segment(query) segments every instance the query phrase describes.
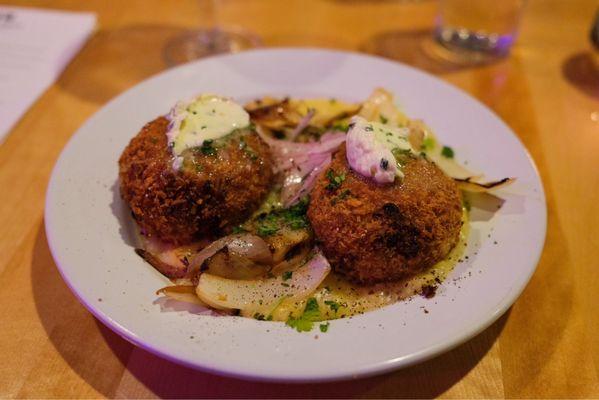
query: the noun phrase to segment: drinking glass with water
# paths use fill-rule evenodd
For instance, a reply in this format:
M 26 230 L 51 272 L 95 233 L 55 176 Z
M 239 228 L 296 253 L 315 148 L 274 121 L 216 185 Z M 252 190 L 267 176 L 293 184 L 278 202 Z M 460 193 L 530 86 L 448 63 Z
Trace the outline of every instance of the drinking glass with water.
M 515 40 L 525 0 L 441 0 L 439 4 L 440 8 L 435 33 L 436 40 L 459 60 L 471 62 L 483 62 L 506 56 Z

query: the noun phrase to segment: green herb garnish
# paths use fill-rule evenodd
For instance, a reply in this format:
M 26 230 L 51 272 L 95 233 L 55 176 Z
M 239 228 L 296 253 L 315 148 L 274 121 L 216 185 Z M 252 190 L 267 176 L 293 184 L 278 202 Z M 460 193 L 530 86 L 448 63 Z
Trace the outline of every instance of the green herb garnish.
M 243 150 L 250 160 L 255 161 L 258 157 L 257 155 L 251 147 L 249 147 L 243 137 L 240 140 L 239 145 L 239 149 Z
M 291 271 L 285 271 L 282 275 L 282 279 L 285 281 L 291 279 L 293 274 L 293 272 Z
M 299 332 L 307 332 L 312 330 L 315 321 L 317 321 L 321 317 L 320 312 L 317 300 L 312 297 L 307 300 L 307 302 L 303 312 L 301 316 L 297 318 L 290 317 L 286 322 L 287 325 L 295 329 Z
M 447 146 L 443 146 L 441 153 L 441 155 L 447 158 L 451 158 L 450 159 L 454 158 L 454 151 L 452 148 Z
M 436 145 L 435 139 L 432 137 L 425 137 L 423 141 L 420 149 L 426 152 L 432 150 Z
M 412 152 L 408 149 L 403 149 L 396 147 L 391 150 L 397 164 L 398 168 L 402 168 L 412 157 Z
M 380 116 L 380 120 L 382 124 L 387 124 L 388 120 L 385 116 L 381 115 Z
M 278 224 L 274 221 L 270 220 L 264 220 L 259 226 L 258 224 L 257 231 L 258 235 L 263 236 L 269 236 L 274 234 L 278 232 L 279 228 Z
M 348 189 L 344 189 L 341 193 L 331 200 L 331 204 L 334 205 L 341 201 L 346 200 L 344 199 L 348 198 L 351 193 L 352 192 Z
M 329 306 L 329 307 L 332 311 L 336 313 L 339 309 L 341 306 L 340 304 L 335 301 L 329 300 L 325 300 L 324 303 L 325 305 Z
M 308 206 L 308 197 L 302 199 L 297 203 L 289 208 L 283 209 L 282 208 L 273 210 L 269 213 L 258 217 L 256 221 L 256 230 L 259 236 L 267 236 L 275 234 L 281 229 L 285 228 L 293 230 L 305 229 L 309 227 L 309 223 L 306 214 Z
M 338 121 L 334 123 L 331 128 L 334 130 L 336 130 L 346 132 L 348 131 L 349 127 L 348 123 L 340 121 Z
M 328 322 L 324 324 L 320 324 L 319 327 L 319 328 L 322 333 L 326 333 L 328 330 L 330 323 Z
M 208 140 L 204 140 L 199 150 L 203 153 L 201 154 L 212 156 L 216 154 L 216 149 L 213 145 L 213 140 L 209 139 Z
M 326 174 L 326 176 L 329 181 L 329 182 L 326 187 L 327 190 L 332 191 L 333 191 L 339 188 L 344 180 L 345 180 L 345 174 L 336 175 L 334 171 L 331 169 L 329 169 Z
M 240 225 L 238 226 L 233 227 L 231 233 L 234 234 L 238 234 L 247 232 L 247 230 L 241 226 Z

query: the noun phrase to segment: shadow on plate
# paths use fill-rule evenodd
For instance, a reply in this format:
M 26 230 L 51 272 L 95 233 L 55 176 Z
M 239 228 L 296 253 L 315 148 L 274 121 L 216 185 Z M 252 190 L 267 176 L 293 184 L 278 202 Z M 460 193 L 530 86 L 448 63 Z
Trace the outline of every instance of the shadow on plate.
M 172 25 L 133 25 L 115 29 L 101 30 L 94 34 L 74 60 L 66 69 L 57 82 L 58 86 L 85 101 L 101 104 L 137 83 L 169 67 L 164 60 L 163 52 L 167 42 L 187 31 L 183 28 Z
M 589 52 L 581 52 L 572 55 L 566 59 L 562 65 L 562 73 L 568 82 L 587 95 L 596 99 L 599 99 L 599 55 L 595 55 L 597 63 L 593 57 L 593 54 Z
M 129 376 L 124 379 L 141 382 L 149 392 L 141 393 L 142 397 L 153 396 L 172 398 L 193 398 L 197 397 L 220 398 L 337 398 L 364 397 L 401 397 L 405 398 L 426 397 L 435 397 L 446 391 L 467 374 L 487 353 L 501 331 L 508 317 L 507 313 L 492 326 L 475 338 L 459 347 L 432 360 L 392 373 L 375 377 L 330 383 L 302 384 L 290 384 L 253 382 L 219 376 L 193 370 L 160 358 L 141 349 L 135 349 L 129 358 L 127 367 Z M 110 331 L 101 327 L 101 323 L 97 322 L 102 334 L 110 345 L 119 345 L 122 339 Z M 135 395 L 137 388 L 119 394 L 126 397 Z
M 112 200 L 110 204 L 111 212 L 119 222 L 119 234 L 124 243 L 130 247 L 134 248 L 139 247 L 138 242 L 137 230 L 130 210 L 122 199 L 120 193 L 118 178 L 110 188 L 112 195 Z

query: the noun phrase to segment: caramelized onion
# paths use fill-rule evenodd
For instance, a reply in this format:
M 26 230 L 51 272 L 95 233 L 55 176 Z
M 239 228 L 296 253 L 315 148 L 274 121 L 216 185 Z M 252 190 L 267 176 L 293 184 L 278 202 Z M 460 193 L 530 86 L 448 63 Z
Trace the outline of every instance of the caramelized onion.
M 454 178 L 454 180 L 458 185 L 460 189 L 467 192 L 480 193 L 484 193 L 500 188 L 504 187 L 514 182 L 516 178 L 504 178 L 500 180 L 496 181 L 488 182 L 479 182 L 475 181 L 476 177 L 469 177 L 462 179 L 458 178 Z
M 170 286 L 164 287 L 160 289 L 155 293 L 158 295 L 164 295 L 171 299 L 179 301 L 201 305 L 207 307 L 205 303 L 200 300 L 195 291 L 195 286 L 191 285 L 178 285 L 174 286 Z
M 191 274 L 200 270 L 205 261 L 227 246 L 229 251 L 235 253 L 240 256 L 248 259 L 257 263 L 266 264 L 272 263 L 272 255 L 266 242 L 257 235 L 247 234 L 238 234 L 226 236 L 215 241 L 203 249 L 193 257 L 189 263 L 188 272 Z

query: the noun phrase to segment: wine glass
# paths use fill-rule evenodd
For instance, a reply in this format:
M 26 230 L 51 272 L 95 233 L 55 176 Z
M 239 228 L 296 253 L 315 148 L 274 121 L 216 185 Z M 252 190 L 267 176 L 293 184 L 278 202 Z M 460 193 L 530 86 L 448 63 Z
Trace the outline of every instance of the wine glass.
M 168 41 L 164 49 L 164 58 L 169 65 L 176 65 L 184 63 L 200 58 L 223 53 L 235 53 L 247 49 L 260 46 L 261 42 L 260 38 L 256 35 L 240 27 L 221 27 L 218 20 L 218 13 L 220 0 L 200 0 L 201 5 L 205 5 L 208 10 L 209 20 L 210 27 L 189 31 Z

